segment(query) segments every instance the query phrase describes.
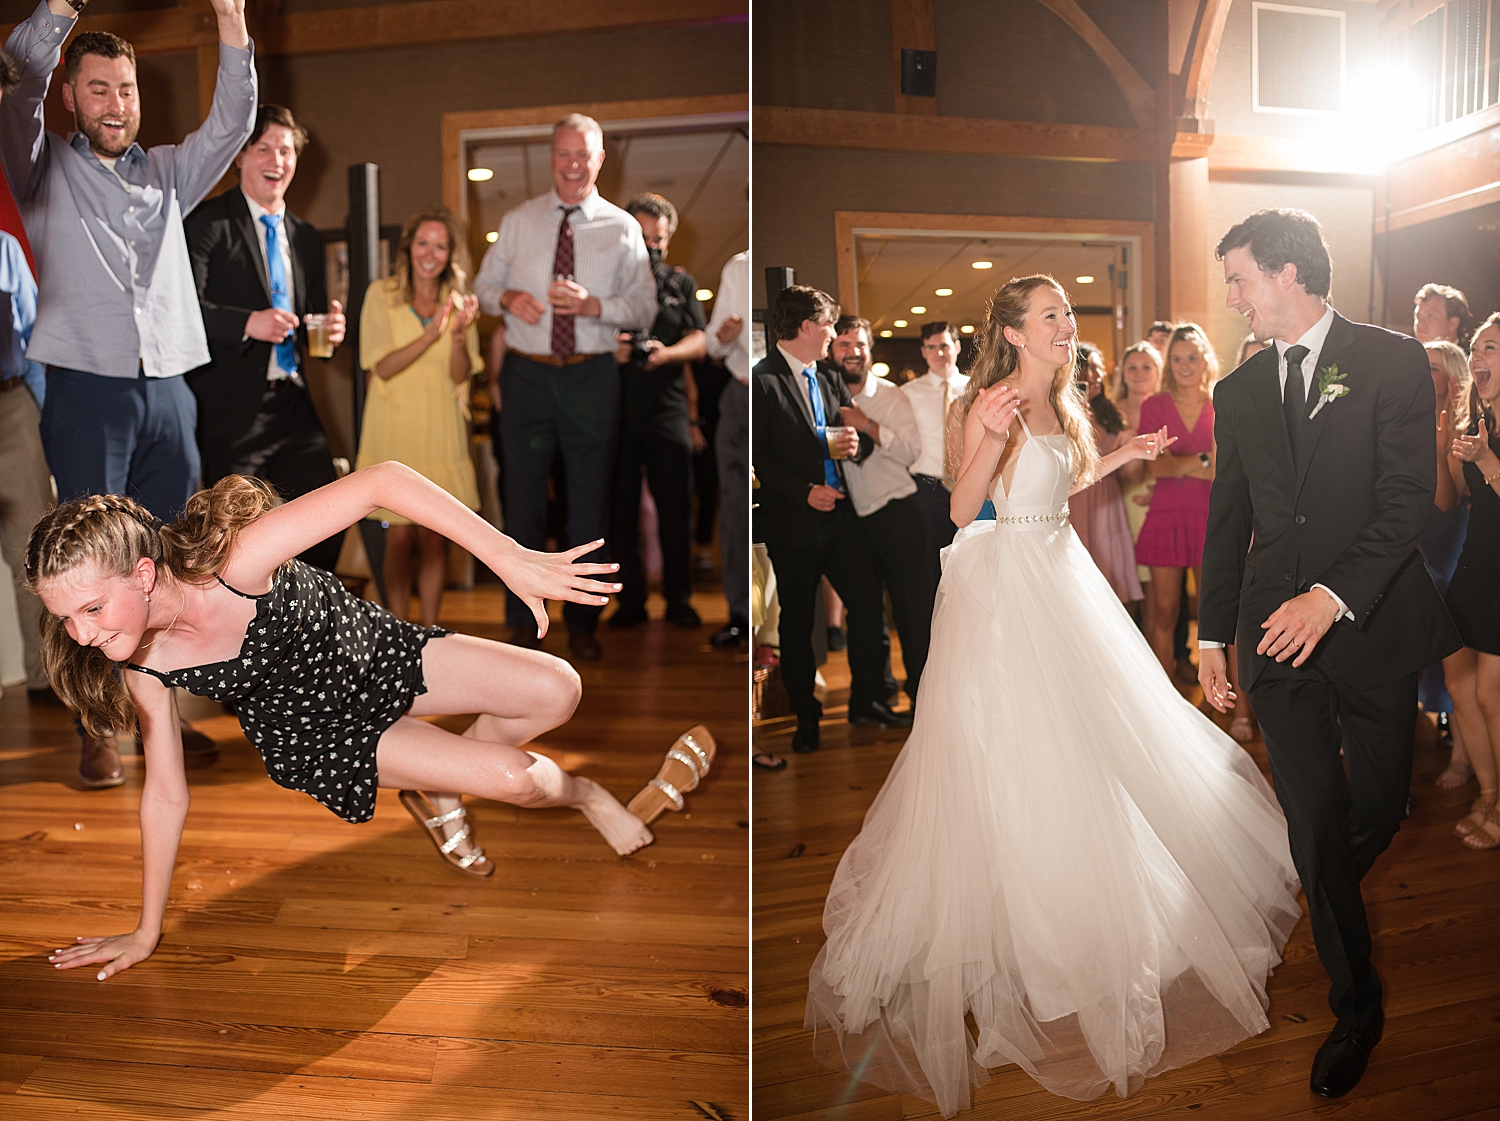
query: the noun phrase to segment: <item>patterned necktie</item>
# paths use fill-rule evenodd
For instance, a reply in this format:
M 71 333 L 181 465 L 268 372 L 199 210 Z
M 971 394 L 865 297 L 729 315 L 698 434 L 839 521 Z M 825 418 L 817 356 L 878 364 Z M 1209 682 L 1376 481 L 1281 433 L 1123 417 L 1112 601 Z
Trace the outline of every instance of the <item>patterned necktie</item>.
M 1304 346 L 1298 345 L 1288 348 L 1285 355 L 1287 370 L 1283 399 L 1283 410 L 1294 462 L 1297 458 L 1299 438 L 1306 410 L 1306 392 L 1301 364 L 1310 350 Z
M 286 270 L 279 244 L 280 215 L 261 215 L 259 220 L 266 227 L 266 253 L 271 292 L 272 308 L 292 312 Z M 296 373 L 298 368 L 295 333 L 291 333 L 275 347 L 277 365 L 288 374 Z
M 559 229 L 552 271 L 553 278 L 562 277 L 572 279 L 574 271 L 574 243 L 570 217 L 579 207 L 565 207 Z M 559 359 L 567 359 L 575 353 L 576 346 L 575 327 L 575 316 L 566 314 L 560 314 L 554 309 L 552 318 L 551 337 L 552 354 Z
M 809 398 L 814 418 L 817 436 L 823 451 L 823 471 L 826 485 L 835 489 L 840 489 L 842 485 L 837 467 L 829 454 L 826 433 L 826 417 L 823 400 L 814 367 L 807 367 L 802 370 L 802 375 L 807 379 Z

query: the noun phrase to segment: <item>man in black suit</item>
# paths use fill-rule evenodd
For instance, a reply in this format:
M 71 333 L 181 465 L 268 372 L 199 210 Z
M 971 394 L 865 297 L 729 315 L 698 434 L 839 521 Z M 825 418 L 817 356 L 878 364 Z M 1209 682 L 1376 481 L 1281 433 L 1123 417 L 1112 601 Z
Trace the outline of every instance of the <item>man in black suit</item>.
M 911 726 L 911 715 L 893 713 L 884 702 L 881 584 L 846 492 L 841 459 L 860 460 L 874 451 L 872 439 L 845 428 L 839 436 L 824 436 L 827 426 L 838 427 L 842 409 L 853 402 L 841 379 L 817 366 L 827 355 L 839 309 L 830 296 L 812 287 L 794 286 L 781 291 L 770 314 L 771 352 L 752 369 L 752 463 L 758 483 L 759 525 L 776 575 L 781 611 L 780 621 L 782 678 L 798 722 L 792 749 L 802 754 L 818 749 L 821 706 L 814 694 L 815 665 L 812 645 L 816 592 L 825 574 L 846 606 L 851 686 L 848 709 L 850 723 L 894 728 Z
M 306 314 L 326 311 L 327 338 L 335 347 L 342 341 L 346 323 L 340 305 L 327 300 L 322 246 L 317 230 L 290 214 L 283 199 L 308 136 L 286 108 L 262 104 L 249 141 L 235 160 L 241 185 L 199 205 L 185 221 L 189 252 L 212 360 L 186 376 L 198 402 L 197 436 L 202 458 L 202 482 L 207 487 L 230 473 L 254 476 L 273 484 L 285 500 L 297 497 L 336 479 L 327 439 L 305 386 Z M 342 533 L 308 549 L 301 559 L 332 572 L 337 563 Z
M 1225 712 L 1231 703 L 1222 645 L 1238 640 L 1240 678 L 1260 722 L 1279 800 L 1287 817 L 1290 849 L 1307 897 L 1315 945 L 1331 980 L 1330 1004 L 1338 1022 L 1313 1062 L 1310 1086 L 1321 1097 L 1339 1097 L 1357 1084 L 1383 1028 L 1381 983 L 1370 963 L 1371 939 L 1359 885 L 1404 818 L 1410 784 L 1418 672 L 1461 644 L 1416 549 L 1435 500 L 1435 397 L 1425 352 L 1415 339 L 1343 319 L 1327 305 L 1332 270 L 1317 220 L 1300 210 L 1268 210 L 1253 215 L 1229 231 L 1216 247 L 1228 287 L 1227 306 L 1245 315 L 1255 337 L 1275 340 L 1219 384 L 1215 393 L 1217 469 L 1212 491 L 1199 606 L 1200 679 L 1210 703 Z

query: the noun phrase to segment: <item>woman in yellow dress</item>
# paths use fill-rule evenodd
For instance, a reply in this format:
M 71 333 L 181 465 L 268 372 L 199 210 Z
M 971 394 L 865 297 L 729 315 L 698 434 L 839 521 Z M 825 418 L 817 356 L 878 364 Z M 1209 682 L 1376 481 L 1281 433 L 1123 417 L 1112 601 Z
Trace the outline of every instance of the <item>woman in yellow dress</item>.
M 360 357 L 368 387 L 357 467 L 394 459 L 414 469 L 475 511 L 480 504 L 469 448 L 467 398 L 469 376 L 482 369 L 476 329 L 477 299 L 467 292 L 467 274 L 462 264 L 464 240 L 461 224 L 445 206 L 415 213 L 405 224 L 397 251 L 394 276 L 374 281 L 366 291 L 360 323 Z M 410 620 L 414 544 L 421 554 L 417 580 L 421 625 L 437 624 L 445 574 L 448 542 L 444 537 L 387 510 L 377 510 L 370 517 L 388 526 L 383 573 L 390 610 L 400 619 Z

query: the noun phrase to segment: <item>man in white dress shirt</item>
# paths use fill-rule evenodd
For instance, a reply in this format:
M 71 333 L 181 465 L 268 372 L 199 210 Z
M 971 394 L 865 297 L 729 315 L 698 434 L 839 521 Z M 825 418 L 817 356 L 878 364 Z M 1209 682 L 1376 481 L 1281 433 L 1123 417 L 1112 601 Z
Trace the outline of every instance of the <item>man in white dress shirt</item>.
M 928 650 L 935 589 L 925 560 L 925 531 L 917 497 L 917 483 L 908 470 L 923 450 L 914 413 L 905 393 L 871 373 L 871 342 L 869 321 L 845 314 L 837 320 L 829 355 L 853 398 L 854 406 L 841 408 L 843 423 L 870 437 L 876 448 L 864 461 L 845 463 L 845 477 L 851 501 L 878 575 L 890 598 L 906 673 L 904 689 L 914 705 Z
M 926 530 L 925 555 L 930 581 L 935 589 L 940 575 L 940 551 L 952 542 L 956 529 L 949 513 L 949 491 L 944 482 L 945 426 L 949 405 L 965 393 L 970 378 L 959 372 L 957 363 L 961 345 L 951 324 L 943 320 L 921 325 L 922 352 L 929 371 L 901 388 L 912 407 L 921 440 L 921 454 L 909 469 L 917 485 L 917 500 Z
M 567 480 L 568 546 L 583 544 L 605 537 L 610 515 L 610 483 L 618 409 L 619 375 L 614 355 L 617 332 L 649 329 L 657 313 L 657 292 L 639 222 L 600 196 L 594 185 L 605 157 L 602 129 L 592 118 L 572 113 L 554 126 L 551 157 L 553 189 L 507 213 L 476 277 L 474 290 L 486 314 L 504 315 L 508 350 L 500 372 L 502 453 L 505 467 L 507 532 L 526 548 L 544 548 L 548 479 L 555 449 L 561 448 Z M 571 603 L 563 607 L 571 655 L 578 661 L 596 661 L 602 654 L 594 634 L 601 608 Z M 506 603 L 511 642 L 535 648 L 540 645 L 531 611 L 512 593 Z M 604 560 L 597 550 L 582 560 Z

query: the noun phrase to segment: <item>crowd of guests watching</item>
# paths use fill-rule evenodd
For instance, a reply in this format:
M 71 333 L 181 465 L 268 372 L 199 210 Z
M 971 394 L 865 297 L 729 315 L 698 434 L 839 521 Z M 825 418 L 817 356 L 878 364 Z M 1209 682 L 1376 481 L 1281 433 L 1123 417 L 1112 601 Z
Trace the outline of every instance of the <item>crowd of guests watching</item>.
M 943 550 L 957 531 L 947 512 L 967 377 L 959 370 L 963 336 L 945 321 L 920 327 L 926 372 L 889 380 L 872 372 L 870 323 L 840 312 L 832 298 L 814 288 L 792 287 L 779 294 L 768 316 L 768 357 L 754 368 L 754 461 L 760 507 L 756 528 L 768 566 L 763 582 L 779 599 L 775 629 L 756 638 L 779 643 L 780 673 L 797 722 L 791 746 L 798 753 L 817 751 L 822 707 L 815 690 L 815 646 L 834 614 L 815 615 L 816 593 L 843 606 L 851 679 L 848 718 L 852 724 L 905 728 L 912 710 L 899 708 L 890 666 L 890 628 L 899 636 L 908 699 L 917 704 Z M 1071 525 L 1123 604 L 1132 612 L 1164 670 L 1188 694 L 1197 683 L 1189 655 L 1189 619 L 1199 583 L 1215 464 L 1213 389 L 1226 372 L 1204 330 L 1196 324 L 1162 321 L 1107 368 L 1098 346 L 1077 343 L 1076 386 L 1089 405 L 1099 452 L 1106 453 L 1138 433 L 1165 428 L 1176 441 L 1159 459 L 1133 463 L 1074 495 L 1069 504 Z M 1500 847 L 1500 582 L 1500 467 L 1493 406 L 1500 389 L 1500 312 L 1475 326 L 1465 296 L 1451 287 L 1428 283 L 1415 295 L 1413 332 L 1429 353 L 1437 404 L 1438 487 L 1421 554 L 1464 639 L 1465 648 L 1423 673 L 1419 701 L 1453 752 L 1436 785 L 1454 790 L 1477 779 L 1479 796 L 1456 830 L 1470 848 Z M 1238 690 L 1228 732 L 1241 743 L 1255 739 L 1255 723 L 1245 690 Z M 1236 368 L 1269 344 L 1249 335 L 1238 347 Z M 755 763 L 778 770 L 785 761 L 761 752 Z M 1228 658 L 1231 681 L 1238 685 L 1233 646 Z M 769 651 L 760 651 L 758 665 L 775 660 Z
M 24 584 L 26 536 L 54 502 L 96 493 L 131 495 L 163 521 L 173 521 L 193 492 L 233 473 L 263 478 L 289 500 L 336 480 L 339 471 L 307 386 L 308 358 L 331 358 L 349 328 L 342 306 L 328 296 L 320 234 L 287 210 L 285 198 L 309 136 L 287 108 L 261 103 L 243 9 L 230 0 L 212 0 L 221 42 L 214 99 L 205 123 L 178 144 L 142 149 L 134 48 L 110 32 L 71 33 L 82 4 L 47 0 L 14 30 L 0 59 L 0 157 L 23 227 L 0 235 L 0 285 L 12 304 L 0 346 L 0 546 L 15 578 L 30 699 L 55 705 L 39 649 L 40 602 Z M 552 189 L 508 212 L 476 275 L 469 274 L 463 224 L 444 206 L 421 210 L 405 221 L 390 274 L 362 293 L 357 364 L 368 380 L 355 466 L 398 459 L 477 511 L 481 505 L 470 441 L 469 380 L 485 371 L 476 324 L 481 311 L 501 319 L 491 338 L 491 385 L 506 532 L 530 549 L 610 541 L 625 587 L 611 624 L 630 627 L 646 621 L 647 576 L 639 530 L 643 470 L 655 501 L 667 620 L 688 629 L 703 625 L 691 603 L 693 542 L 711 540 L 718 493 L 700 494 L 697 534 L 692 524 L 694 476 L 723 491 L 722 580 L 732 616 L 711 642 L 735 647 L 748 635 L 748 500 L 748 439 L 748 255 L 736 255 L 723 270 L 712 322 L 706 322 L 693 276 L 663 260 L 679 217 L 669 200 L 647 193 L 616 207 L 596 190 L 605 142 L 597 121 L 572 113 L 552 133 Z M 446 577 L 448 541 L 386 510 L 370 516 L 385 527 L 382 579 L 387 604 L 396 616 L 436 624 Z M 91 735 L 80 726 L 80 783 L 98 789 L 124 782 L 116 735 Z M 569 653 L 578 662 L 602 657 L 594 632 L 601 608 L 565 605 Z M 63 101 L 78 129 L 68 140 L 44 129 L 43 103 L 60 61 Z M 510 642 L 540 646 L 531 612 L 508 592 Z M 346 540 L 342 534 L 308 549 L 300 559 L 332 572 Z M 183 722 L 185 751 L 210 754 L 214 741 Z M 239 185 L 206 198 L 232 164 Z

